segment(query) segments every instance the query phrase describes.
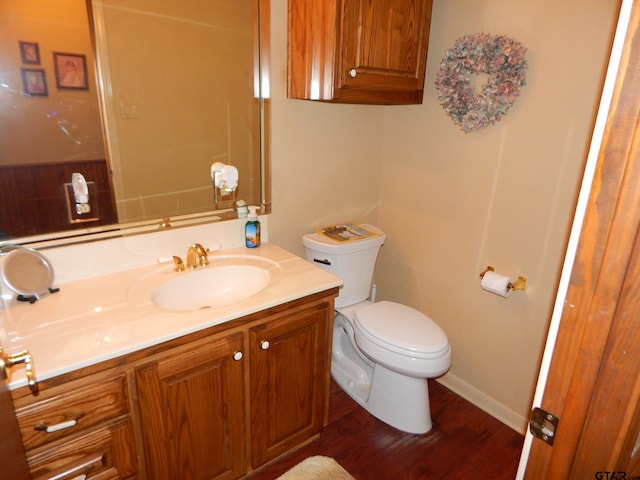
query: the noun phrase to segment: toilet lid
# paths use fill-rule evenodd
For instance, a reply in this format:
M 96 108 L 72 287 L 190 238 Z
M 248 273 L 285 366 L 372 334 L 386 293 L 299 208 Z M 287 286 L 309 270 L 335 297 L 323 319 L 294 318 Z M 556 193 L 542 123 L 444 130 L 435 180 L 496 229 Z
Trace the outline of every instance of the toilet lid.
M 356 331 L 365 336 L 371 341 L 389 350 L 406 355 L 424 358 L 430 358 L 438 356 L 449 348 L 446 334 L 434 321 L 420 312 L 408 306 L 388 301 L 381 301 L 362 308 L 355 312 L 355 323 Z

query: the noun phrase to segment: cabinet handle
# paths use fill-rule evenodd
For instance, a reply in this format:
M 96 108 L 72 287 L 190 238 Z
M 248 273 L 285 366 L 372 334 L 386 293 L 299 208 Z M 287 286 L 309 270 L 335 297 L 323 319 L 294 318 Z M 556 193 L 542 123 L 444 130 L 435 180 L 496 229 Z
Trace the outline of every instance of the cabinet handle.
M 72 463 L 66 471 L 57 471 L 57 473 L 52 476 L 47 476 L 47 479 L 52 480 L 62 480 L 66 479 L 71 480 L 85 480 L 94 470 L 105 467 L 105 459 L 103 453 L 97 453 L 90 457 L 86 457 L 73 464 Z
M 349 71 L 349 76 L 353 78 L 355 78 L 357 75 L 357 70 L 355 68 L 351 68 Z
M 243 354 L 241 351 L 237 351 L 233 353 L 233 359 L 236 361 L 238 361 L 242 359 L 243 358 Z
M 7 369 L 19 364 L 25 363 L 25 372 L 27 379 L 27 383 L 33 395 L 38 395 L 39 391 L 39 387 L 36 379 L 31 356 L 27 350 L 17 353 L 9 355 L 5 355 L 0 347 L 0 369 L 5 377 L 8 377 Z
M 267 340 L 262 340 L 260 344 L 260 348 L 263 350 L 265 350 L 269 349 L 270 345 L 269 341 Z
M 46 433 L 52 433 L 72 427 L 76 425 L 79 419 L 86 415 L 84 412 L 79 412 L 81 413 L 76 414 L 74 418 L 53 425 L 49 425 L 43 422 L 36 424 L 34 427 L 35 430 L 42 431 Z

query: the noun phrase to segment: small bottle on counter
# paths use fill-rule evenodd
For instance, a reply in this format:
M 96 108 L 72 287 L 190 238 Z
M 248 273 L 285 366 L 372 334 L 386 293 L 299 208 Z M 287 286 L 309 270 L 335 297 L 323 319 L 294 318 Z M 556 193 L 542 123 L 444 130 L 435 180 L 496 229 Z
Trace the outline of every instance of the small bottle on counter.
M 247 248 L 254 248 L 260 246 L 261 241 L 260 236 L 260 223 L 256 212 L 257 206 L 249 206 L 249 211 L 248 220 L 245 225 L 245 243 Z
M 240 200 L 236 202 L 236 205 L 237 217 L 241 219 L 242 218 L 247 218 L 248 216 L 248 211 L 245 200 Z

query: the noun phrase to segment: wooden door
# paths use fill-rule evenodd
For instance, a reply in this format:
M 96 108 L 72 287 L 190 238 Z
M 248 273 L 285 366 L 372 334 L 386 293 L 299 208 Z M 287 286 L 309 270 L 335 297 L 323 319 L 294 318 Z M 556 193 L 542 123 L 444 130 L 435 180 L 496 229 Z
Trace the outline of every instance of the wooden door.
M 251 358 L 250 378 L 251 388 L 252 467 L 256 468 L 290 450 L 321 431 L 323 425 L 325 396 L 327 384 L 328 358 L 328 328 L 333 310 L 329 301 L 284 314 L 250 330 L 249 338 Z
M 535 480 L 543 479 L 632 478 L 640 476 L 640 126 L 640 1 L 634 1 L 631 16 L 599 157 L 565 301 L 541 406 L 545 410 L 559 417 L 553 447 L 535 438 L 528 458 L 525 478 Z
M 2 464 L 0 471 L 0 480 L 26 480 L 31 478 L 29 474 L 26 457 L 10 391 L 7 384 L 7 380 L 4 369 L 0 368 L 0 423 L 1 427 L 0 436 L 0 457 Z M 0 348 L 0 356 L 2 351 Z
M 161 480 L 189 479 L 194 480 L 227 480 L 239 478 L 246 473 L 246 451 L 244 373 L 246 358 L 237 354 L 243 351 L 243 333 L 237 333 L 228 337 L 210 338 L 195 345 L 179 348 L 136 369 L 135 373 L 142 430 L 145 437 L 146 475 L 148 479 Z

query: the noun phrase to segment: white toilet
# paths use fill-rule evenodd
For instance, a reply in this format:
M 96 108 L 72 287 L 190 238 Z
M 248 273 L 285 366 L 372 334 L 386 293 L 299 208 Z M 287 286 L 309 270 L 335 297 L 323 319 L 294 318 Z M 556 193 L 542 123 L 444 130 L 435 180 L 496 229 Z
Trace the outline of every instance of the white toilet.
M 364 239 L 341 242 L 316 233 L 304 235 L 303 240 L 308 260 L 341 278 L 344 283 L 336 300 L 336 315 L 334 319 L 331 372 L 334 379 L 352 398 L 377 418 L 402 431 L 419 434 L 428 432 L 432 426 L 429 402 L 427 378 L 439 377 L 451 367 L 451 351 L 446 334 L 432 319 L 410 307 L 389 301 L 374 303 L 370 300 L 371 283 L 378 252 L 386 237 L 380 229 L 370 225 L 362 226 L 378 234 Z

